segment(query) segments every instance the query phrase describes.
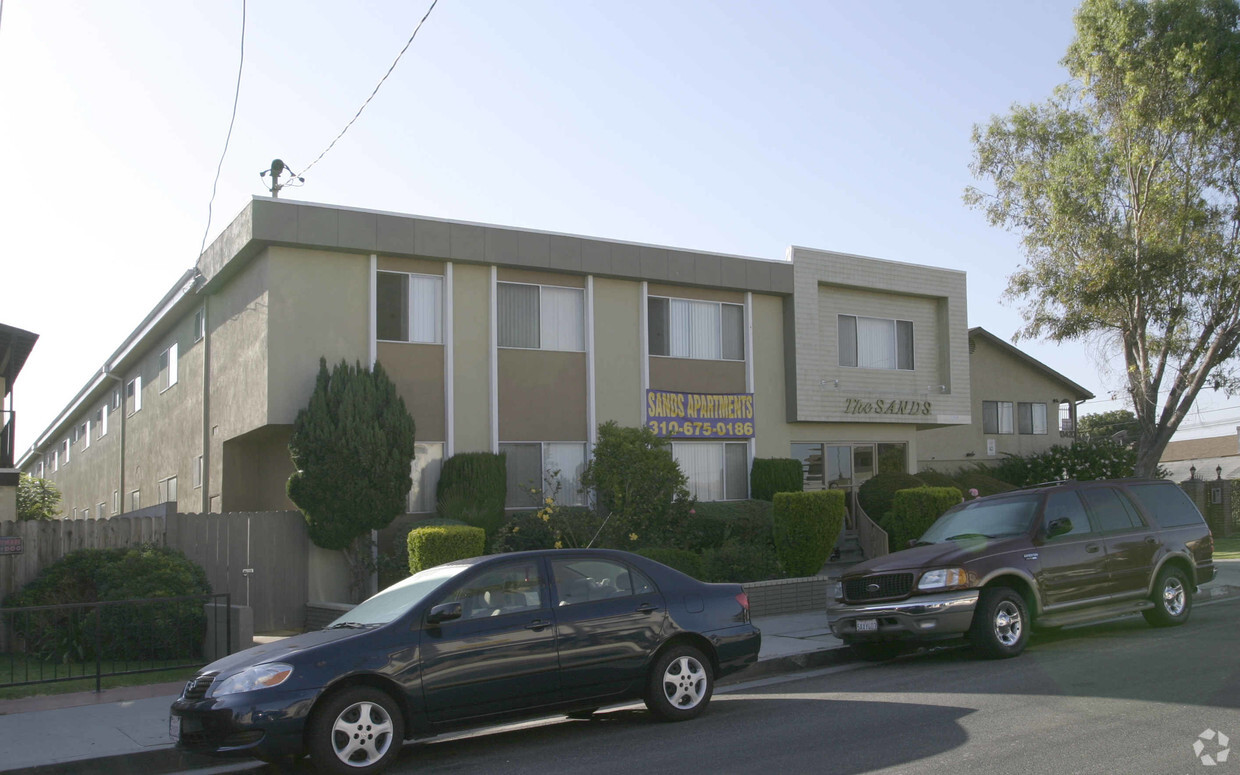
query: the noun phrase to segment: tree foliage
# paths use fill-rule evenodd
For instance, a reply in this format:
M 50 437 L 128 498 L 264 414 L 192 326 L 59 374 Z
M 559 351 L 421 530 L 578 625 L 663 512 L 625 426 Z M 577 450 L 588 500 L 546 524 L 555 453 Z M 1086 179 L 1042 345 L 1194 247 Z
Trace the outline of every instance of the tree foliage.
M 1235 0 L 1085 0 L 1075 15 L 1076 36 L 1062 62 L 1071 77 L 1046 103 L 1014 106 L 1009 114 L 974 128 L 973 175 L 994 185 L 991 192 L 968 188 L 965 201 L 986 213 L 991 223 L 1021 234 L 1027 262 L 1009 278 L 1008 297 L 1023 300 L 1026 324 L 1019 335 L 1060 341 L 1094 337 L 1123 354 L 1125 380 L 1139 428 L 1137 471 L 1151 475 L 1166 444 L 1203 387 L 1228 390 L 1240 387 L 1234 356 L 1240 338 L 1240 8 Z
M 60 512 L 61 494 L 54 483 L 46 479 L 38 478 L 22 473 L 19 478 L 19 484 L 17 494 L 17 512 L 19 520 L 54 520 Z
M 1076 432 L 1078 438 L 1083 438 L 1087 440 L 1098 440 L 1111 439 L 1121 432 L 1125 434 L 1124 439 L 1125 443 L 1135 441 L 1140 433 L 1140 425 L 1135 415 L 1130 409 L 1120 409 L 1111 411 L 1086 415 L 1079 418 Z
M 376 363 L 373 371 L 341 361 L 329 374 L 325 359 L 321 359 L 315 387 L 307 407 L 298 413 L 288 447 L 296 470 L 287 483 L 287 493 L 306 518 L 311 540 L 322 548 L 345 551 L 352 572 L 355 596 L 364 590 L 370 554 L 370 531 L 382 529 L 404 510 L 412 484 L 411 465 L 414 454 L 414 422 L 381 365 Z

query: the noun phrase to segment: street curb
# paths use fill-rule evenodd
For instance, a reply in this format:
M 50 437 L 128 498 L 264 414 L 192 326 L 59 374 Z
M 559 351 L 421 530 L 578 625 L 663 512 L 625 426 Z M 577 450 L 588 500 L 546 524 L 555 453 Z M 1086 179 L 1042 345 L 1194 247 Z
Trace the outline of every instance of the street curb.
M 147 751 L 94 758 L 87 758 L 46 765 L 0 771 L 22 775 L 80 775 L 163 775 L 221 766 L 230 763 L 244 762 L 244 760 L 209 757 L 179 751 L 170 745 Z
M 842 645 L 817 650 L 763 660 L 739 672 L 721 679 L 716 684 L 720 686 L 736 684 L 780 674 L 850 663 L 859 661 L 850 647 Z

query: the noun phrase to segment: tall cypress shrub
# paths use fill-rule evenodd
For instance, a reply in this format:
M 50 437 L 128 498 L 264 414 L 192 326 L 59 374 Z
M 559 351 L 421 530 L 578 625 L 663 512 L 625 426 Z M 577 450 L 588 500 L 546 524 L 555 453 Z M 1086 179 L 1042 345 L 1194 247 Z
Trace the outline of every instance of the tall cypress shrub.
M 797 493 L 777 493 L 774 498 L 774 543 L 781 566 L 786 575 L 794 577 L 816 575 L 829 557 L 842 529 L 845 513 L 844 494 L 842 490 L 823 490 Z
M 442 517 L 460 520 L 469 525 L 483 528 L 490 540 L 505 522 L 505 503 L 507 492 L 506 457 L 502 454 L 483 452 L 457 453 L 443 462 L 436 491 L 438 515 Z
M 751 472 L 751 497 L 758 500 L 771 501 L 776 492 L 801 492 L 803 488 L 803 471 L 801 461 L 796 459 L 772 458 L 754 458 Z

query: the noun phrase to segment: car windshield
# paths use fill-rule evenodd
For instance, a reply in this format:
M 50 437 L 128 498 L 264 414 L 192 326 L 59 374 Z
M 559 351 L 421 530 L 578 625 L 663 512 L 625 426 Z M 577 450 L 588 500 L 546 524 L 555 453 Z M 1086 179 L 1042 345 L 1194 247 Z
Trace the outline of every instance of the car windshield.
M 993 538 L 1016 535 L 1027 532 L 1031 526 L 1040 496 L 1035 493 L 1026 496 L 1006 498 L 997 500 L 981 500 L 964 503 L 941 516 L 923 535 L 918 543 L 928 544 L 966 538 Z
M 421 601 L 445 583 L 472 566 L 462 564 L 439 566 L 421 571 L 377 593 L 331 623 L 327 628 L 385 624 L 392 621 Z

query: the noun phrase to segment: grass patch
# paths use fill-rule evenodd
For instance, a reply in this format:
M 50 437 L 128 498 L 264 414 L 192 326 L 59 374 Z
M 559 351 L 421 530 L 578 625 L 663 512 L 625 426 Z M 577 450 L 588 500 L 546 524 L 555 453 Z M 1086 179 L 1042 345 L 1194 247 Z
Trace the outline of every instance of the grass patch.
M 1240 538 L 1214 538 L 1214 552 L 1213 557 L 1216 559 L 1240 559 Z
M 95 691 L 95 663 L 52 663 L 30 658 L 19 654 L 0 655 L 0 699 L 17 699 L 26 697 Z M 192 677 L 201 665 L 186 667 L 172 667 L 176 665 L 184 664 L 185 660 L 168 660 L 144 663 L 106 660 L 101 663 L 103 673 L 170 666 L 167 668 L 150 672 L 105 676 L 100 680 L 103 689 L 185 681 Z M 11 684 L 28 680 L 73 676 L 72 680 L 16 686 Z

